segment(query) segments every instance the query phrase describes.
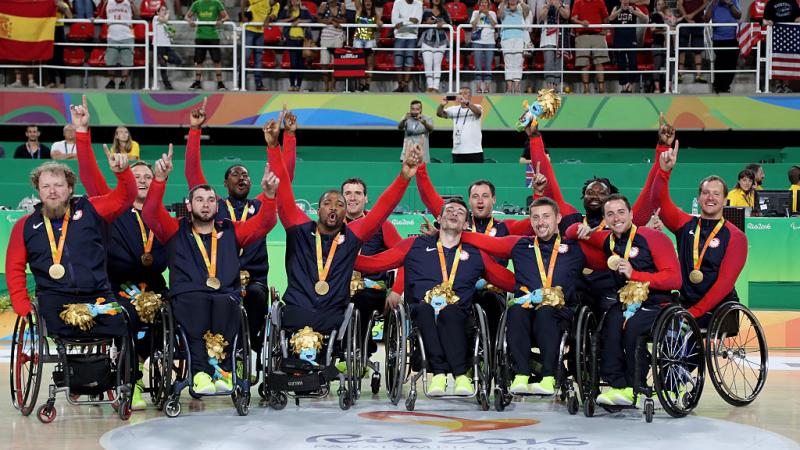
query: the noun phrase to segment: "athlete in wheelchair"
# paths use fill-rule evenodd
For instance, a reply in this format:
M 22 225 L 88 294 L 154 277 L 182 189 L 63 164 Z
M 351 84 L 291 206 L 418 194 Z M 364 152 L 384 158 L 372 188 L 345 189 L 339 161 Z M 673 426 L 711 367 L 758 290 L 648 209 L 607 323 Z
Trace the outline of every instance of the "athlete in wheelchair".
M 610 231 L 595 230 L 581 224 L 573 225 L 567 232 L 567 238 L 580 239 L 590 268 L 600 271 L 605 266 L 614 273 L 619 291 L 619 306 L 611 307 L 602 319 L 601 337 L 593 333 L 597 328 L 580 316 L 578 331 L 579 366 L 576 371 L 583 376 L 584 412 L 589 416 L 594 415 L 594 405 L 598 404 L 611 411 L 636 406 L 641 396 L 646 420 L 651 422 L 654 409 L 653 394 L 657 395 L 661 404 L 669 414 L 678 417 L 688 414 L 697 404 L 701 395 L 704 378 L 703 347 L 699 328 L 689 312 L 674 303 L 671 291 L 680 287 L 680 270 L 676 254 L 670 240 L 663 233 L 633 225 L 629 202 L 623 195 L 615 194 L 609 197 L 604 206 L 605 219 Z M 598 374 L 611 387 L 601 394 Z M 652 383 L 647 382 L 650 367 Z
M 240 249 L 265 237 L 277 221 L 275 195 L 279 181 L 267 166 L 261 182 L 264 193 L 258 197 L 263 207 L 248 221 L 215 220 L 218 206 L 217 195 L 210 185 L 197 185 L 190 190 L 187 205 L 190 217 L 178 219 L 171 217 L 164 207 L 163 200 L 167 177 L 172 170 L 172 148 L 155 163 L 155 177 L 143 207 L 143 217 L 158 239 L 170 249 L 170 299 L 161 311 L 162 339 L 161 367 L 167 392 L 164 408 L 166 416 L 175 417 L 181 412 L 180 393 L 186 387 L 193 396 L 231 396 L 240 415 L 248 414 L 250 395 L 250 348 L 247 316 L 241 304 L 240 292 L 242 287 L 238 259 Z
M 106 240 L 102 230 L 133 204 L 137 189 L 125 155 L 107 153 L 109 165 L 118 179 L 117 187 L 106 195 L 91 197 L 73 197 L 76 176 L 68 166 L 47 162 L 32 171 L 31 181 L 41 200 L 32 213 L 19 219 L 12 230 L 6 262 L 6 271 L 12 304 L 18 317 L 12 338 L 11 396 L 13 405 L 24 415 L 30 414 L 35 406 L 41 382 L 43 363 L 56 363 L 50 388 L 47 403 L 36 412 L 40 420 L 48 424 L 56 418 L 55 394 L 64 391 L 70 404 L 114 404 L 123 420 L 129 417 L 133 389 L 132 380 L 137 379 L 133 338 L 138 326 L 138 318 L 132 305 L 125 298 L 115 299 L 106 271 Z M 36 285 L 36 305 L 30 301 L 26 284 L 26 264 L 31 268 Z M 80 400 L 80 395 L 89 395 L 88 400 Z M 110 398 L 102 400 L 107 391 Z
M 447 199 L 438 220 L 442 229 L 437 235 L 412 237 L 404 240 L 393 248 L 373 256 L 359 256 L 355 268 L 369 272 L 380 271 L 403 266 L 405 271 L 405 302 L 402 307 L 391 310 L 384 328 L 386 351 L 387 386 L 392 402 L 397 403 L 402 393 L 402 384 L 410 378 L 411 384 L 406 403 L 406 408 L 413 411 L 417 395 L 416 381 L 421 378 L 425 395 L 429 397 L 475 397 L 484 410 L 489 408 L 488 397 L 491 387 L 491 359 L 486 318 L 481 308 L 471 302 L 479 278 L 484 277 L 487 281 L 504 289 L 513 289 L 513 274 L 475 247 L 461 241 L 467 214 L 466 204 L 460 199 Z M 448 388 L 448 373 L 452 374 L 456 385 L 452 390 Z M 434 372 L 429 384 L 426 375 L 429 370 Z

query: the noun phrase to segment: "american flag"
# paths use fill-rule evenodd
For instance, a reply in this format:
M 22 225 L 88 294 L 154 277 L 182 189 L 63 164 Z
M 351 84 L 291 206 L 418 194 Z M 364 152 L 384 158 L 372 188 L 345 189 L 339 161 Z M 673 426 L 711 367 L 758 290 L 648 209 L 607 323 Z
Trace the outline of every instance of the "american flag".
M 800 79 L 800 25 L 786 24 L 776 24 L 773 28 L 772 79 L 791 80 Z
M 765 39 L 764 35 L 762 33 L 762 29 L 760 23 L 748 22 L 740 24 L 738 35 L 738 41 L 740 52 L 743 57 L 747 57 L 755 46 L 761 41 Z

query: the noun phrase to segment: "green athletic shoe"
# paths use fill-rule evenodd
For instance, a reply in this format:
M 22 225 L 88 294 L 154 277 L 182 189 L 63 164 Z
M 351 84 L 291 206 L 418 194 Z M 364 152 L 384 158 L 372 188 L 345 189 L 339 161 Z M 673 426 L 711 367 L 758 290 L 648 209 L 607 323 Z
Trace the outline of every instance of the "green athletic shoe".
M 510 386 L 509 391 L 512 394 L 518 395 L 523 394 L 530 394 L 528 387 L 529 375 L 516 375 Z
M 219 378 L 214 381 L 214 385 L 217 393 L 225 392 L 229 392 L 233 390 L 232 377 L 229 375 L 224 377 Z
M 206 395 L 213 394 L 217 391 L 211 377 L 207 373 L 203 372 L 199 372 L 194 375 L 193 380 L 193 391 L 198 394 L 202 394 Z
M 474 388 L 473 384 L 472 379 L 464 375 L 462 375 L 455 378 L 455 395 L 462 396 L 469 396 L 474 394 Z
M 541 382 L 535 383 L 531 386 L 531 393 L 533 394 L 550 396 L 555 394 L 555 380 L 554 376 L 547 376 L 542 378 Z
M 433 376 L 429 385 L 428 392 L 428 396 L 443 396 L 447 389 L 447 374 L 438 374 Z
M 628 387 L 616 389 L 612 388 L 607 393 L 614 403 L 612 404 L 619 406 L 629 406 L 633 404 L 634 396 L 632 388 Z
M 146 407 L 146 403 L 142 396 L 142 393 L 144 388 L 144 384 L 142 380 L 140 380 L 135 383 L 131 406 L 131 410 L 144 410 Z

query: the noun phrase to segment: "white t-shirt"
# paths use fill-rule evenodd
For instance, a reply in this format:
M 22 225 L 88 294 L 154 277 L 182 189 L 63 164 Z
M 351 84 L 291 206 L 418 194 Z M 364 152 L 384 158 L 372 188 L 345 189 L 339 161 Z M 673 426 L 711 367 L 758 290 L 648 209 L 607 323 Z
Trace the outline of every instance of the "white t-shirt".
M 476 17 L 480 17 L 476 26 L 476 28 L 480 30 L 480 39 L 471 41 L 474 43 L 495 45 L 495 32 L 494 27 L 480 11 L 473 11 L 472 15 L 469 22 L 472 23 Z M 498 22 L 495 11 L 489 11 L 488 15 L 494 20 L 494 24 Z
M 108 40 L 117 41 L 121 41 L 129 39 L 134 39 L 134 37 L 130 22 L 133 20 L 133 11 L 131 5 L 128 0 L 124 0 L 120 3 L 117 3 L 116 0 L 109 0 L 106 7 L 106 16 L 109 21 L 118 21 L 127 22 L 128 24 L 117 23 L 108 25 Z
M 476 117 L 474 113 L 469 108 L 458 105 L 446 108 L 445 111 L 448 117 L 453 119 L 453 147 L 452 154 L 466 154 L 483 153 L 482 144 L 481 117 Z M 482 111 L 481 105 L 476 105 L 481 111 Z
M 396 39 L 417 39 L 418 29 L 410 27 L 414 25 L 409 19 L 414 18 L 420 23 L 423 15 L 423 5 L 421 1 L 414 0 L 410 4 L 403 0 L 399 0 L 394 3 L 392 10 L 391 23 L 395 25 L 401 22 L 404 26 L 394 30 L 394 35 Z
M 76 154 L 76 143 L 69 144 L 64 140 L 56 142 L 51 145 L 51 153 L 55 153 L 57 152 L 62 153 L 66 155 Z

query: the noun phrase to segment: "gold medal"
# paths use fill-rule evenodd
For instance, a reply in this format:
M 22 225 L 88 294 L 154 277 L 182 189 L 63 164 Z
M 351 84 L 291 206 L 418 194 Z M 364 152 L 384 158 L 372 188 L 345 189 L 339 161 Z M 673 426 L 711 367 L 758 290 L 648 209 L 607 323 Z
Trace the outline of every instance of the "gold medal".
M 315 285 L 315 292 L 319 295 L 326 295 L 329 291 L 330 288 L 328 283 L 326 281 L 320 280 Z
M 613 254 L 609 257 L 607 261 L 608 268 L 612 270 L 612 271 L 616 271 L 618 268 L 622 259 L 623 258 L 618 255 Z
M 703 273 L 699 270 L 692 270 L 689 275 L 689 278 L 692 283 L 697 284 L 701 283 L 703 281 L 704 277 Z
M 209 277 L 206 282 L 206 285 L 210 288 L 216 290 L 220 288 L 221 287 L 221 283 L 219 279 L 215 277 Z
M 143 253 L 140 258 L 143 266 L 148 267 L 152 266 L 152 265 L 154 261 L 153 255 L 150 253 Z
M 243 288 L 247 286 L 249 284 L 250 280 L 250 275 L 249 271 L 245 270 L 240 270 L 240 282 Z
M 65 269 L 63 265 L 57 263 L 50 266 L 48 271 L 51 278 L 55 280 L 58 280 L 64 277 L 65 273 Z

